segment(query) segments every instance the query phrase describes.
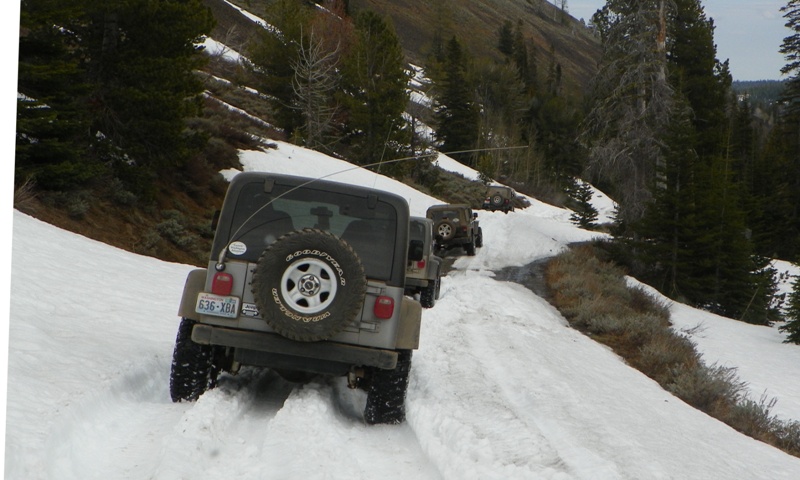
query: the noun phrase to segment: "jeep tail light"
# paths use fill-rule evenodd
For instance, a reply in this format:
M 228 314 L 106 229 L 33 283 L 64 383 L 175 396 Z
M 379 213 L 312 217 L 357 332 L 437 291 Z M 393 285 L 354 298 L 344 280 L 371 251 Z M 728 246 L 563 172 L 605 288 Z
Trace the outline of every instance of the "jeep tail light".
M 214 276 L 212 282 L 212 293 L 218 295 L 227 296 L 231 294 L 233 282 L 233 278 L 231 274 L 223 272 L 217 272 Z
M 420 269 L 424 269 L 426 264 L 426 263 L 424 259 L 416 262 L 417 268 Z
M 376 318 L 383 319 L 387 319 L 391 318 L 393 313 L 394 307 L 394 302 L 393 298 L 386 296 L 379 296 L 376 300 L 374 306 L 374 314 Z

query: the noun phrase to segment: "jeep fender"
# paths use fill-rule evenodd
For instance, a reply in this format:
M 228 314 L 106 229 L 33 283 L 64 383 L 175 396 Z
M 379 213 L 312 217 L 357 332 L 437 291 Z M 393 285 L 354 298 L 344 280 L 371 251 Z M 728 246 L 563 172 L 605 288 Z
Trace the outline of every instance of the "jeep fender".
M 196 302 L 198 293 L 204 290 L 207 276 L 207 269 L 193 269 L 187 276 L 178 312 L 180 317 L 198 320 L 198 315 L 195 311 Z
M 419 345 L 420 332 L 421 324 L 422 308 L 420 303 L 408 297 L 403 297 L 401 303 L 400 320 L 398 327 L 396 343 L 396 349 L 417 349 Z
M 428 266 L 427 279 L 430 281 L 434 281 L 440 276 L 441 266 L 441 258 L 437 256 L 431 255 L 428 260 Z

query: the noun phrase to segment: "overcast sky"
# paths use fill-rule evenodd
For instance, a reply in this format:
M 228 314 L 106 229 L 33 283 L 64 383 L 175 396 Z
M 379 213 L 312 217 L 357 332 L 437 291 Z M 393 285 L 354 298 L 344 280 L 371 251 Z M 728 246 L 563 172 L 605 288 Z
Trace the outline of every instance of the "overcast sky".
M 701 0 L 707 16 L 713 19 L 716 27 L 714 36 L 717 47 L 717 58 L 723 61 L 728 58 L 734 80 L 784 79 L 779 70 L 787 63 L 779 51 L 784 37 L 790 36 L 790 30 L 784 26 L 785 21 L 779 9 L 789 0 Z M 567 0 L 568 11 L 575 18 L 583 18 L 587 23 L 595 11 L 605 5 L 605 0 Z

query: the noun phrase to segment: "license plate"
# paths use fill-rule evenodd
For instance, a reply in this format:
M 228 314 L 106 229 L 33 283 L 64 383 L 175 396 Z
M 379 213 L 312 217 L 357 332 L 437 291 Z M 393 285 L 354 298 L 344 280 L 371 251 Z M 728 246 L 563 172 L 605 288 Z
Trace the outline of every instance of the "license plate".
M 240 298 L 231 296 L 223 296 L 202 292 L 198 294 L 196 306 L 196 312 L 201 314 L 231 318 L 235 318 L 238 316 L 239 304 Z

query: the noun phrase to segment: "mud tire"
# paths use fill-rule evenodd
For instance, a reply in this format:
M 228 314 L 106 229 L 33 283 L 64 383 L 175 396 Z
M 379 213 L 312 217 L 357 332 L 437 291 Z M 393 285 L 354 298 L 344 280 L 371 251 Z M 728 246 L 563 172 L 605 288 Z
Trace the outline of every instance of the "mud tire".
M 364 418 L 367 424 L 399 424 L 405 421 L 405 400 L 408 384 L 412 352 L 411 350 L 400 350 L 396 367 L 392 370 L 386 370 L 375 368 L 370 369 L 371 375 L 364 414 Z
M 427 286 L 420 291 L 420 303 L 423 308 L 432 308 L 435 304 L 438 298 L 439 284 L 440 280 L 438 277 L 434 280 L 429 281 Z
M 476 254 L 476 244 L 474 240 L 473 241 L 468 243 L 464 244 L 464 250 L 468 256 L 475 256 Z
M 202 345 L 195 343 L 191 340 L 192 329 L 196 322 L 189 319 L 183 318 L 180 323 L 174 348 L 170 376 L 170 394 L 173 402 L 190 401 L 196 401 L 206 390 L 216 387 L 216 381 L 221 369 L 215 365 L 214 361 L 218 348 L 207 345 Z

